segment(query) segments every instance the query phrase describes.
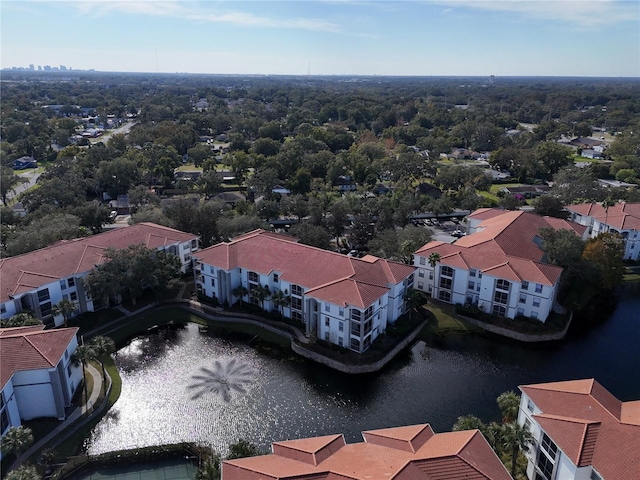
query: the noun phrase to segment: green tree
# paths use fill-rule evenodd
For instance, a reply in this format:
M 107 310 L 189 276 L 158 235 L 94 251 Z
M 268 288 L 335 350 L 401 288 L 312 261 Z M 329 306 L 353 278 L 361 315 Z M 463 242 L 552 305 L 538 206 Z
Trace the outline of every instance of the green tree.
M 513 391 L 504 392 L 497 397 L 497 402 L 500 410 L 502 414 L 502 421 L 508 423 L 517 420 L 518 413 L 520 404 L 520 396 Z
M 280 314 L 283 315 L 283 308 L 289 306 L 291 301 L 291 297 L 280 290 L 276 290 L 271 296 L 271 300 L 278 309 Z
M 28 179 L 26 179 L 14 174 L 13 170 L 11 168 L 4 166 L 0 166 L 0 194 L 3 203 L 6 207 L 8 204 L 8 197 L 9 193 L 15 193 L 15 187 L 20 184 L 24 183 L 28 183 Z
M 85 405 L 88 401 L 88 394 L 86 378 L 86 367 L 87 363 L 91 361 L 96 359 L 96 353 L 94 349 L 89 345 L 85 344 L 86 345 L 79 345 L 76 349 L 72 356 L 72 361 L 77 365 L 82 365 L 83 381 L 84 397 Z
M 526 426 L 518 424 L 517 420 L 503 424 L 500 433 L 501 446 L 506 452 L 510 453 L 510 473 L 513 479 L 516 477 L 517 460 L 520 452 L 527 453 L 534 441 L 534 437 Z
M 414 310 L 422 306 L 427 303 L 427 296 L 424 292 L 410 288 L 405 293 L 404 300 L 406 303 L 407 309 L 409 312 L 409 318 L 411 318 Z
M 18 457 L 31 446 L 34 440 L 31 428 L 20 426 L 17 427 L 11 427 L 1 439 L 0 448 L 3 455 Z
M 460 416 L 454 424 L 451 431 L 461 431 L 479 429 L 477 430 L 483 431 L 486 427 L 483 421 L 477 417 L 473 415 L 467 415 L 463 416 Z
M 435 268 L 436 264 L 441 261 L 441 255 L 436 252 L 432 252 L 428 257 L 428 262 L 432 268 Z
M 624 270 L 624 265 L 622 259 L 624 252 L 624 240 L 619 234 L 609 233 L 603 233 L 589 240 L 585 246 L 582 254 L 582 258 L 596 267 L 600 274 L 600 286 L 606 290 L 611 290 L 622 281 Z
M 77 308 L 75 303 L 68 299 L 63 299 L 52 307 L 52 312 L 54 316 L 62 315 L 64 322 L 64 326 L 67 327 L 69 318 L 76 312 Z
M 38 472 L 35 466 L 28 464 L 24 464 L 19 467 L 11 471 L 6 475 L 5 480 L 40 480 L 42 477 Z
M 567 219 L 569 214 L 565 209 L 563 203 L 559 198 L 552 195 L 542 195 L 533 200 L 532 204 L 534 208 L 535 213 L 542 216 L 548 216 L 558 218 Z
M 312 223 L 304 222 L 293 225 L 289 230 L 288 234 L 298 238 L 300 243 L 321 248 L 326 250 L 330 248 L 331 235 L 329 233 L 324 227 L 311 224 Z
M 254 456 L 261 455 L 261 453 L 256 445 L 243 439 L 239 439 L 238 441 L 230 445 L 229 446 L 229 453 L 227 457 L 228 460 L 240 458 L 250 457 Z
M 580 261 L 585 244 L 574 231 L 566 229 L 541 228 L 538 233 L 542 239 L 541 249 L 545 252 L 548 262 L 561 267 L 566 268 L 576 264 Z
M 22 312 L 8 318 L 4 320 L 0 320 L 0 328 L 17 327 L 24 326 L 41 325 L 43 321 L 33 316 L 32 312 Z
M 239 285 L 232 290 L 232 294 L 239 299 L 240 303 L 241 307 L 243 303 L 243 297 L 250 293 L 249 292 L 246 287 L 245 288 L 243 285 Z
M 260 303 L 262 309 L 264 310 L 264 302 L 271 297 L 271 293 L 268 285 L 263 286 L 259 284 L 260 285 L 253 286 L 250 290 L 250 294 L 257 299 Z
M 195 476 L 195 480 L 220 480 L 221 476 L 221 460 L 219 455 L 213 453 L 206 458 L 202 463 Z
M 101 336 L 96 336 L 91 339 L 90 344 L 91 347 L 95 353 L 96 358 L 99 362 L 102 370 L 103 386 L 106 382 L 106 372 L 103 361 L 103 358 L 108 355 L 115 351 L 115 344 L 113 340 L 109 337 L 100 335 Z

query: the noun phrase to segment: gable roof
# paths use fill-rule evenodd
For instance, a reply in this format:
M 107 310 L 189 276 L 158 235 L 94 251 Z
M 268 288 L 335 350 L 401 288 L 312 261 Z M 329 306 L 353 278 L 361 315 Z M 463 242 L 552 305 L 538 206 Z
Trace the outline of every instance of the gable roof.
M 416 251 L 416 255 L 428 257 L 432 253 L 436 252 L 440 254 L 440 263 L 453 267 L 467 269 L 472 268 L 491 275 L 516 282 L 524 280 L 545 285 L 554 285 L 563 270 L 559 267 L 544 263 L 544 253 L 538 245 L 540 228 L 568 229 L 580 236 L 584 233 L 586 227 L 560 219 L 540 216 L 532 213 L 521 211 L 506 211 L 495 209 L 479 209 L 469 216 L 480 221 L 474 233 L 461 238 L 452 244 L 441 242 L 430 242 Z
M 589 216 L 600 222 L 618 230 L 640 230 L 640 202 L 630 203 L 621 202 L 607 208 L 603 207 L 600 203 L 586 203 L 566 206 L 565 208 L 570 211 L 585 216 Z
M 524 386 L 519 387 L 543 413 L 533 417 L 548 435 L 576 466 L 592 465 L 603 478 L 640 478 L 640 458 L 637 453 L 640 449 L 640 402 L 622 402 L 593 379 L 569 381 Z
M 281 280 L 305 287 L 309 296 L 340 305 L 351 305 L 363 308 L 368 306 L 389 291 L 390 285 L 398 284 L 415 271 L 413 266 L 398 263 L 368 255 L 361 259 L 301 244 L 295 238 L 258 229 L 227 242 L 223 242 L 198 252 L 192 256 L 202 262 L 228 271 L 239 267 L 265 275 L 277 272 Z
M 44 330 L 44 325 L 7 328 L 0 329 L 0 388 L 4 387 L 13 374 L 18 371 L 51 368 L 56 366 L 60 361 L 71 340 L 75 337 L 79 329 L 77 327 L 63 328 L 52 330 Z
M 400 480 L 425 480 L 458 478 L 504 480 L 510 479 L 509 474 L 478 430 L 434 434 L 429 424 L 422 424 L 363 432 L 364 442 L 345 445 L 343 435 L 337 435 L 273 443 L 273 454 L 224 461 L 222 478 L 239 478 L 254 480 L 267 478 L 274 479 L 327 479 L 355 480 L 381 478 Z
M 173 244 L 190 241 L 198 236 L 167 227 L 150 223 L 140 223 L 126 227 L 114 229 L 106 232 L 83 238 L 61 241 L 47 247 L 17 256 L 0 259 L 0 302 L 5 302 L 13 296 L 33 290 L 59 279 L 90 271 L 96 266 L 106 261 L 105 252 L 107 248 L 124 249 L 132 245 L 141 244 L 154 249 Z

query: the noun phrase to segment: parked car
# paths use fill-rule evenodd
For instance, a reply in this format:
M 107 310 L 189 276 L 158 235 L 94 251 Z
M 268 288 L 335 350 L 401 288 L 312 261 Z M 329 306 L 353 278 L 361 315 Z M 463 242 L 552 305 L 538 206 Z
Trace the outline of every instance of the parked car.
M 466 235 L 466 233 L 459 229 L 457 229 L 453 231 L 451 235 L 455 237 L 459 238 Z

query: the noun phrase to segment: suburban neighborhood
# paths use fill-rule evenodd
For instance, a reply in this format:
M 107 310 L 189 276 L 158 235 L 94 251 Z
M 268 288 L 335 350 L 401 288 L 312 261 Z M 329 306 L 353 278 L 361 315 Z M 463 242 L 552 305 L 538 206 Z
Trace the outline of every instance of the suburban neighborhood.
M 158 478 L 170 480 L 353 479 L 625 480 L 639 478 L 640 389 L 636 380 L 640 265 L 640 168 L 636 82 L 485 77 L 454 78 L 201 76 L 3 69 L 0 273 L 0 419 L 2 476 L 8 480 Z

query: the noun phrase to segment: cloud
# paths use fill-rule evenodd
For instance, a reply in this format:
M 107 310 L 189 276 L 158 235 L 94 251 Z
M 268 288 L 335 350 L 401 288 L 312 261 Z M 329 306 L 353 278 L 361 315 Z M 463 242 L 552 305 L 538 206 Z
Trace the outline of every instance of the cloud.
M 525 18 L 531 18 L 562 22 L 582 26 L 610 25 L 630 21 L 640 21 L 637 1 L 633 0 L 501 0 L 428 0 L 427 3 L 435 4 L 451 8 L 453 7 L 515 14 Z
M 203 22 L 222 23 L 248 27 L 284 28 L 339 33 L 342 27 L 335 23 L 316 18 L 281 18 L 257 15 L 246 11 L 229 10 L 225 7 L 252 4 L 248 2 L 189 2 L 173 0 L 82 0 L 80 1 L 70 1 L 82 14 L 99 16 L 114 13 L 121 13 L 179 18 Z

